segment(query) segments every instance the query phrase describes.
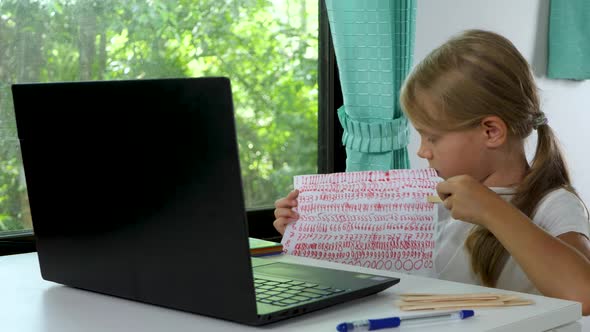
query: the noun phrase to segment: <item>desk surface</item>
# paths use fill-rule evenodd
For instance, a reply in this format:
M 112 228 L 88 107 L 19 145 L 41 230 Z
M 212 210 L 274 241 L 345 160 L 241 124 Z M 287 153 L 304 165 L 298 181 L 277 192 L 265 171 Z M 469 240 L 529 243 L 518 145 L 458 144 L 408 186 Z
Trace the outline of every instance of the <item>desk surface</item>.
M 50 331 L 70 332 L 77 331 L 167 331 L 208 331 L 251 330 L 255 329 L 289 331 L 335 331 L 335 326 L 342 321 L 384 317 L 400 314 L 394 302 L 399 294 L 414 292 L 441 293 L 493 292 L 499 290 L 445 281 L 361 268 L 289 256 L 278 256 L 270 259 L 303 264 L 338 267 L 399 277 L 402 282 L 381 293 L 259 328 L 254 328 L 216 319 L 71 288 L 43 280 L 40 275 L 36 253 L 0 257 L 0 324 L 2 330 L 27 332 Z M 579 303 L 526 294 L 520 294 L 535 301 L 535 305 L 509 308 L 486 308 L 476 309 L 476 317 L 463 321 L 406 325 L 397 331 L 422 331 L 435 329 L 439 331 L 488 331 L 492 330 L 539 331 L 561 326 L 554 331 L 590 331 L 590 318 L 580 319 L 581 307 Z

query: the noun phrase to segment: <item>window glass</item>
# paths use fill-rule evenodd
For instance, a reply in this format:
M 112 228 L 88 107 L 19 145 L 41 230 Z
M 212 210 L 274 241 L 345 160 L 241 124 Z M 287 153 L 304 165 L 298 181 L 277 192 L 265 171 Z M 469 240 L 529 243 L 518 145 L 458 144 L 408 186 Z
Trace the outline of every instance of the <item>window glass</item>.
M 32 227 L 9 84 L 20 82 L 35 82 L 217 76 L 228 76 L 232 82 L 246 204 L 248 208 L 271 207 L 275 199 L 284 195 L 292 188 L 292 175 L 317 172 L 318 66 L 318 0 L 95 0 L 1 0 L 0 8 L 0 235 Z

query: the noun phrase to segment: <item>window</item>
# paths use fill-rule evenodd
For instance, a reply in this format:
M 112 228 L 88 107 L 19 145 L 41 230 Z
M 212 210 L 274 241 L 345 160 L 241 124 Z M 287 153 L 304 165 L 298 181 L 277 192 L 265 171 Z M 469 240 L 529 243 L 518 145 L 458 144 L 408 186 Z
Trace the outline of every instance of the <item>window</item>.
M 3 0 L 0 4 L 0 237 L 31 233 L 32 225 L 9 85 L 18 82 L 32 82 L 129 79 L 199 76 L 227 76 L 231 79 L 235 105 L 242 172 L 247 207 L 251 210 L 250 223 L 261 229 L 271 227 L 273 201 L 292 189 L 292 175 L 334 171 L 334 147 L 339 140 L 333 132 L 337 126 L 333 108 L 333 78 L 336 72 L 331 49 L 325 9 L 318 14 L 319 0 L 136 0 L 126 1 L 104 0 Z M 263 218 L 266 225 L 262 226 L 257 218 Z M 324 81 L 321 93 L 319 79 Z

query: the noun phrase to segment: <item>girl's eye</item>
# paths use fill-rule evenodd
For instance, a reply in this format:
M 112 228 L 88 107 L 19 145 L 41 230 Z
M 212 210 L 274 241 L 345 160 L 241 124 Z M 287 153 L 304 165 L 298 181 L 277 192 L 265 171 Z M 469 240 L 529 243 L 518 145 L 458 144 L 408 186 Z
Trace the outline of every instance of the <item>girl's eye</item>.
M 427 136 L 427 141 L 431 143 L 435 143 L 437 139 L 436 137 L 430 136 L 428 138 Z

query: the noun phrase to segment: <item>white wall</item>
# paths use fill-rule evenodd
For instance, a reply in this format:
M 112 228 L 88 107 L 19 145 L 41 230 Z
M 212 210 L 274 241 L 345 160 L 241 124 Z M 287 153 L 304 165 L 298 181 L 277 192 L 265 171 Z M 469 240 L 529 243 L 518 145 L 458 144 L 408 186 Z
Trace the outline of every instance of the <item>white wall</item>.
M 417 15 L 414 63 L 418 63 L 432 50 L 451 36 L 465 29 L 479 28 L 497 32 L 511 40 L 533 67 L 541 95 L 542 108 L 561 142 L 573 179 L 573 183 L 586 204 L 590 204 L 590 80 L 582 81 L 553 80 L 546 77 L 549 0 L 425 0 L 417 0 Z M 416 156 L 419 140 L 417 133 L 413 132 L 409 147 L 408 147 L 413 168 L 427 167 L 427 163 Z M 531 156 L 536 145 L 536 132 L 532 133 L 527 143 L 527 153 Z

